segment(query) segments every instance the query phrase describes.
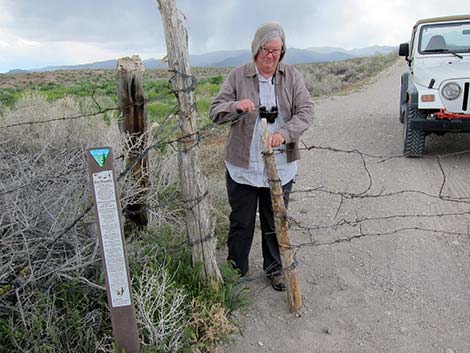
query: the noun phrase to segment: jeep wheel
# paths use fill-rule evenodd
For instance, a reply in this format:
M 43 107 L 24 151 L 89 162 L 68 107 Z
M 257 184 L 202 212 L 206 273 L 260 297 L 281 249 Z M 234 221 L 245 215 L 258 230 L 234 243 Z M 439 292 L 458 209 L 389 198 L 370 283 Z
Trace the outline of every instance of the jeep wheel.
M 406 157 L 421 157 L 424 150 L 425 142 L 425 137 L 426 135 L 424 131 L 411 129 L 411 121 L 415 120 L 426 119 L 426 113 L 416 107 L 410 106 L 408 103 L 407 107 L 407 111 L 404 117 L 404 148 L 403 152 Z

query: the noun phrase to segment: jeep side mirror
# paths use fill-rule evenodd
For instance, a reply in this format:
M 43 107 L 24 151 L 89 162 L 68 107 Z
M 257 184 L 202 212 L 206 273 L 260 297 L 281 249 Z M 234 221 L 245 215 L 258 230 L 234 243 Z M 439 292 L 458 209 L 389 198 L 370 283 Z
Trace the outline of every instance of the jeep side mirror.
M 463 30 L 462 33 L 464 35 L 470 35 L 470 30 Z
M 409 55 L 409 43 L 401 43 L 399 47 L 399 56 L 408 57 Z

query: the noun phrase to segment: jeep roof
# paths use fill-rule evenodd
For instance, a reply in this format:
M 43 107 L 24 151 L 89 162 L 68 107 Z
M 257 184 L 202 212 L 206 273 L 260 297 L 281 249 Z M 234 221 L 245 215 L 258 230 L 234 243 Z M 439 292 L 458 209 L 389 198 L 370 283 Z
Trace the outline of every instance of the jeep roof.
M 470 15 L 459 15 L 455 16 L 451 16 L 439 17 L 424 19 L 418 20 L 414 27 L 416 27 L 421 24 L 424 23 L 444 22 L 452 21 L 469 20 L 470 20 Z

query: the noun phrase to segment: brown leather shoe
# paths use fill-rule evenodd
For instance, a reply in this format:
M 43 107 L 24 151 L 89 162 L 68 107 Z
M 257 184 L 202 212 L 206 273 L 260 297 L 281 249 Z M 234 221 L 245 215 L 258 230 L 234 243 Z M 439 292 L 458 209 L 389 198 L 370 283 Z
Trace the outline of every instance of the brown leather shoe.
M 275 290 L 280 291 L 285 291 L 286 289 L 286 285 L 284 281 L 284 276 L 281 274 L 270 274 L 269 277 L 272 286 Z

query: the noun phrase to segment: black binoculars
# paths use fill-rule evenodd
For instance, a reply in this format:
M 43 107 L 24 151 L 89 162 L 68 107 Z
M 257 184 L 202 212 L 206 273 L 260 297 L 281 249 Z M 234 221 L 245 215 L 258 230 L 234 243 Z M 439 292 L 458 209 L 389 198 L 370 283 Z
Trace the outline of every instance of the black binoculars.
M 261 119 L 265 118 L 267 121 L 267 122 L 271 124 L 274 123 L 278 115 L 278 110 L 277 106 L 272 107 L 270 112 L 268 112 L 265 106 L 260 106 L 259 109 L 259 114 Z

